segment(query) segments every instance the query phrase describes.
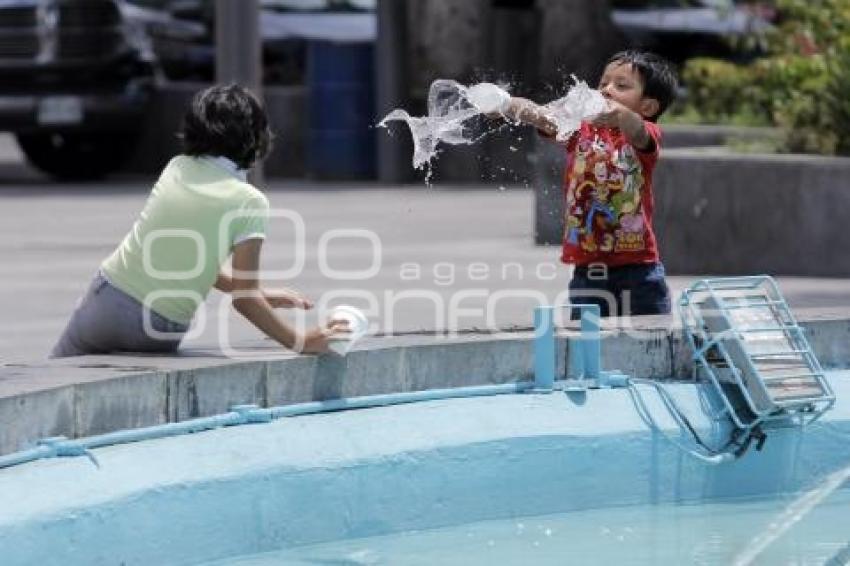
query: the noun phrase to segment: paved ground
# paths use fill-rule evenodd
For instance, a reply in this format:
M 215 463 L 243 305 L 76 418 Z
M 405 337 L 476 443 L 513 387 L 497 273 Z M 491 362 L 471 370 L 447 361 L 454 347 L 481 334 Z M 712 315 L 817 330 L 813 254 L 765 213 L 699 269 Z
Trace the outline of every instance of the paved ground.
M 300 181 L 272 181 L 267 189 L 270 201 L 284 216 L 274 220 L 264 254 L 264 269 L 291 272 L 276 282 L 295 287 L 328 304 L 354 303 L 370 311 L 373 320 L 383 331 L 522 325 L 530 324 L 532 306 L 542 300 L 553 302 L 566 287 L 570 271 L 556 262 L 557 249 L 532 245 L 532 193 L 525 188 L 471 187 L 377 187 L 373 185 L 318 185 Z M 45 356 L 97 266 L 125 234 L 144 203 L 152 179 L 120 178 L 89 185 L 56 185 L 25 166 L 10 139 L 0 135 L 0 311 L 0 359 L 4 361 L 33 361 Z M 850 287 L 847 280 L 780 277 L 781 284 L 793 307 L 850 306 Z M 206 348 L 217 344 L 223 331 L 235 342 L 258 337 L 258 333 L 221 305 L 221 296 L 213 292 L 205 309 L 207 321 L 186 344 Z M 669 280 L 676 294 L 697 277 L 676 275 Z M 303 220 L 305 245 L 298 247 L 293 211 Z M 360 279 L 341 280 L 332 273 L 337 272 Z M 325 240 L 327 253 L 319 253 L 321 240 Z

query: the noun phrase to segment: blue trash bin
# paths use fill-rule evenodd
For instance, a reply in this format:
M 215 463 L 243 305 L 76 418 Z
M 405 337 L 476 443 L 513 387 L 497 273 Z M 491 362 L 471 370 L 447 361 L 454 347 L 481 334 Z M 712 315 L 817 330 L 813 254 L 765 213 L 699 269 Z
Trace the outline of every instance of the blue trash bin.
M 375 124 L 373 74 L 374 43 L 342 43 L 320 40 L 308 42 L 307 73 L 309 118 L 307 148 L 307 172 L 310 177 L 329 180 L 372 179 L 376 176 Z

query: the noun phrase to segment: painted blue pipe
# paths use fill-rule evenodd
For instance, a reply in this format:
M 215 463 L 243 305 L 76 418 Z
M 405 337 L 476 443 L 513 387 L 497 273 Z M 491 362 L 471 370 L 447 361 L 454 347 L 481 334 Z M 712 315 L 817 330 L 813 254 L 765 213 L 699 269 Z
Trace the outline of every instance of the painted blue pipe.
M 88 456 L 94 464 L 99 465 L 90 450 L 96 448 L 112 445 L 150 440 L 199 432 L 229 426 L 269 422 L 274 419 L 326 412 L 384 406 L 425 401 L 520 393 L 532 391 L 534 384 L 529 381 L 457 388 L 428 390 L 328 400 L 267 408 L 260 408 L 255 405 L 235 405 L 230 412 L 203 418 L 136 429 L 118 431 L 101 435 L 73 440 L 62 437 L 54 437 L 42 440 L 35 448 L 0 457 L 0 469 L 50 457 Z
M 232 408 L 231 412 L 198 419 L 153 426 L 144 428 L 118 431 L 77 440 L 88 449 L 98 448 L 104 446 L 155 439 L 199 432 L 229 426 L 234 426 L 259 422 L 269 422 L 271 418 L 266 418 L 256 411 L 263 411 L 254 405 L 240 405 Z
M 541 393 L 552 392 L 554 386 L 556 367 L 555 341 L 554 306 L 539 306 L 534 309 L 534 326 L 535 332 L 534 336 L 535 390 Z
M 3 456 L 0 456 L 0 468 L 13 466 L 37 460 L 43 458 L 54 457 L 57 455 L 51 448 L 39 445 L 38 447 L 18 452 Z
M 570 304 L 536 307 L 534 313 L 534 322 L 535 392 L 552 393 L 556 381 L 555 370 L 555 334 L 554 313 L 556 309 L 578 309 L 580 313 L 580 335 L 569 337 L 567 376 L 562 382 L 563 388 L 569 391 L 584 391 L 589 388 L 625 387 L 628 382 L 628 376 L 618 370 L 602 371 L 601 363 L 600 306 L 593 304 Z
M 274 418 L 286 417 L 325 412 L 353 409 L 367 408 L 425 401 L 522 393 L 532 390 L 535 385 L 531 382 L 526 381 L 512 383 L 456 388 L 427 390 L 419 391 L 349 398 L 337 399 L 276 407 L 269 409 Z

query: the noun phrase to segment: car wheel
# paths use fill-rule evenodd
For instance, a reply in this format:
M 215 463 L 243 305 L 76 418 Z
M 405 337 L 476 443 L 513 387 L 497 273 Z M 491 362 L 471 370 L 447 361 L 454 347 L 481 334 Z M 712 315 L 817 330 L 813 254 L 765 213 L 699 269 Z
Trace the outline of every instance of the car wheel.
M 17 139 L 22 150 L 32 165 L 59 180 L 66 181 L 79 181 L 100 179 L 119 168 L 134 146 L 135 138 L 130 134 L 116 133 L 52 133 L 18 134 Z

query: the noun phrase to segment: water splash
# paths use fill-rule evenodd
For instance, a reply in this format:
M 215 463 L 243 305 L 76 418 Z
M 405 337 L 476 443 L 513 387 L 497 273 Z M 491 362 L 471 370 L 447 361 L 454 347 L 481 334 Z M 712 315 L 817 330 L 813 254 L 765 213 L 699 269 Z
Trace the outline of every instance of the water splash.
M 414 146 L 412 162 L 414 169 L 426 169 L 426 184 L 431 178 L 433 161 L 439 153 L 441 144 L 452 145 L 470 145 L 482 139 L 499 127 L 476 128 L 475 117 L 502 113 L 511 94 L 501 86 L 484 82 L 467 87 L 453 80 L 440 79 L 433 82 L 429 88 L 427 116 L 417 117 L 402 109 L 394 109 L 378 123 L 378 127 L 388 127 L 388 122 L 401 121 L 407 123 L 412 135 Z M 543 106 L 545 111 L 558 127 L 557 140 L 566 141 L 579 127 L 581 122 L 598 114 L 606 108 L 606 101 L 599 92 L 588 87 L 586 83 L 573 77 L 574 84 L 565 96 Z
M 472 144 L 483 136 L 476 135 L 470 123 L 472 118 L 481 114 L 481 110 L 474 105 L 468 94 L 471 89 L 453 80 L 438 79 L 430 85 L 428 99 L 428 115 L 423 117 L 410 116 L 404 109 L 395 109 L 380 121 L 377 127 L 386 127 L 389 121 L 405 121 L 410 129 L 414 143 L 413 168 L 426 170 L 426 184 L 429 180 L 432 172 L 431 166 L 432 162 L 439 152 L 438 145 L 442 143 L 451 145 Z
M 748 566 L 758 559 L 759 555 L 817 506 L 850 479 L 850 465 L 831 474 L 817 487 L 805 493 L 794 501 L 769 525 L 765 531 L 753 539 L 745 549 L 734 558 L 733 565 L 738 566 Z
M 573 75 L 574 85 L 570 88 L 567 95 L 543 106 L 548 115 L 556 124 L 558 132 L 556 136 L 557 141 L 567 141 L 580 126 L 581 122 L 594 117 L 607 109 L 607 101 L 598 90 L 592 89 L 584 81 L 580 81 Z

